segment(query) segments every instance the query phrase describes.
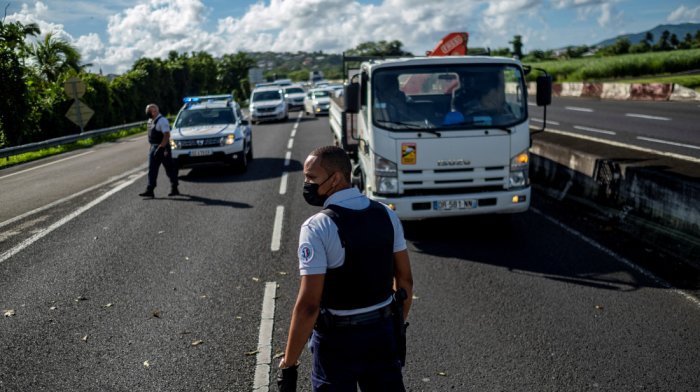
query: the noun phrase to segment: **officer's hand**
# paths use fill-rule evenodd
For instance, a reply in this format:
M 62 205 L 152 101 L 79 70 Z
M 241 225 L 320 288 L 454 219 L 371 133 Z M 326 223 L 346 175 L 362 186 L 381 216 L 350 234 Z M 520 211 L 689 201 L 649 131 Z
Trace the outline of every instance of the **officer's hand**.
M 278 369 L 277 377 L 278 391 L 281 392 L 296 392 L 297 388 L 298 369 L 298 365 L 294 366 L 283 368 Z

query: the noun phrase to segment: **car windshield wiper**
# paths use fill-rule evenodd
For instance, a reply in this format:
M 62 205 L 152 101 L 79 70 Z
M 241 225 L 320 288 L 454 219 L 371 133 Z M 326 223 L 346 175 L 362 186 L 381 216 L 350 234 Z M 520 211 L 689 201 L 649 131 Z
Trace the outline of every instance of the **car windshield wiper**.
M 401 125 L 414 128 L 417 129 L 437 135 L 439 137 L 441 137 L 441 133 L 438 132 L 427 128 L 427 123 L 425 128 L 419 125 L 415 124 L 400 122 L 392 121 L 380 120 L 376 120 L 377 122 L 388 123 L 388 124 Z
M 441 126 L 443 127 L 447 127 L 465 125 L 469 125 L 480 124 L 486 122 L 483 120 L 478 120 L 480 121 L 463 122 L 444 125 Z M 510 134 L 512 131 L 506 127 L 492 126 L 489 125 L 489 127 L 504 131 Z

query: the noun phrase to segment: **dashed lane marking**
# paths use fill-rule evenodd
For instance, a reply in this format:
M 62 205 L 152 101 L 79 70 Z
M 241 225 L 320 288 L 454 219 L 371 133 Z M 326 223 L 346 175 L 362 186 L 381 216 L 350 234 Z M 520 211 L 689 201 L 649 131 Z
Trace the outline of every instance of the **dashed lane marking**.
M 287 187 L 288 176 L 288 172 L 284 171 L 282 174 L 281 180 L 279 193 L 282 195 L 286 193 Z
M 281 242 L 282 231 L 282 227 L 284 211 L 284 206 L 277 206 L 273 229 L 271 245 L 271 251 L 279 251 Z
M 628 117 L 631 117 L 656 120 L 666 121 L 670 121 L 671 119 L 672 118 L 665 117 L 653 116 L 638 114 L 626 113 L 628 114 L 624 114 Z
M 0 179 L 2 179 L 16 175 L 24 173 L 48 166 L 68 160 L 89 154 L 96 152 L 94 151 L 89 151 L 84 153 L 76 155 L 55 161 L 42 165 L 37 166 L 24 170 L 10 174 L 0 177 Z
M 287 151 L 285 155 L 284 167 L 285 166 L 289 166 L 291 158 L 292 153 L 291 151 Z
M 295 128 L 294 128 L 291 133 L 290 137 L 293 138 L 295 137 L 297 129 Z
M 0 256 L 0 263 L 4 262 L 19 252 L 58 228 L 62 226 L 91 208 L 133 183 L 148 173 L 144 171 L 132 175 L 123 183 L 107 192 L 84 206 L 76 210 L 72 213 L 31 237 L 22 242 Z
M 597 142 L 615 146 L 650 153 L 687 161 L 696 163 L 700 163 L 700 158 L 693 157 L 674 153 L 660 151 L 652 149 L 629 144 L 622 143 L 610 140 L 602 139 L 580 134 L 546 128 L 545 131 L 547 132 L 564 135 Z
M 671 145 L 689 148 L 694 149 L 699 149 L 700 151 L 700 146 L 691 145 L 673 142 L 650 138 L 642 137 L 637 137 L 637 139 L 642 140 L 658 143 L 666 144 Z
M 576 107 L 566 106 L 565 109 L 574 111 L 589 112 L 594 112 L 594 110 L 589 108 Z
M 290 138 L 288 142 L 287 150 L 288 149 L 292 149 L 293 144 L 294 142 L 294 138 Z
M 274 322 L 276 290 L 277 282 L 266 282 L 261 314 L 261 319 L 259 331 L 259 337 L 257 349 L 256 362 L 253 391 L 256 392 L 268 392 L 269 388 L 271 364 L 272 338 Z
M 656 275 L 642 267 L 635 264 L 629 260 L 621 256 L 592 239 L 586 236 L 574 229 L 551 217 L 545 214 L 537 208 L 529 207 L 532 211 L 548 220 L 572 234 L 576 236 L 585 242 L 610 256 L 634 270 L 642 274 L 659 285 L 683 297 L 691 302 L 700 308 L 700 300 L 697 299 L 681 290 L 676 288 L 665 280 L 658 277 Z
M 551 120 L 547 120 L 547 124 L 558 125 L 560 125 L 560 123 Z M 544 121 L 543 119 L 535 118 L 531 118 L 531 122 L 532 121 L 543 123 Z
M 108 184 L 128 176 L 140 170 L 144 169 L 147 165 L 142 165 L 138 167 L 116 176 L 110 178 L 106 181 L 88 188 L 84 190 L 51 203 L 20 215 L 0 223 L 0 228 L 17 221 L 65 202 Z
M 574 125 L 573 128 L 585 131 L 600 133 L 612 135 L 616 135 L 616 132 L 603 130 L 592 128 Z

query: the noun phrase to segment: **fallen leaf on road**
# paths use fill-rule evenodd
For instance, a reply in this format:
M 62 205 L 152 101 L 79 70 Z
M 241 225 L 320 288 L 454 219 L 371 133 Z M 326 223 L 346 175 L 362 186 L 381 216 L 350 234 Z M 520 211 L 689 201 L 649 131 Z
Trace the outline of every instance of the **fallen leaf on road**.
M 55 301 L 51 301 L 47 302 L 47 304 L 53 304 L 57 302 Z
M 259 279 L 255 277 L 251 278 L 255 281 L 259 281 Z
M 162 234 L 166 231 L 159 231 L 158 234 Z
M 198 297 L 200 298 L 206 298 L 206 296 L 204 295 L 202 296 Z
M 604 307 L 602 306 L 595 306 L 596 309 L 604 309 Z
M 247 351 L 246 355 L 253 355 L 258 353 L 260 351 L 258 350 L 254 350 L 256 351 L 248 352 Z
M 4 312 L 4 316 L 7 317 L 11 317 L 15 315 L 15 311 L 13 310 L 5 310 Z
M 191 344 L 192 346 L 196 346 L 204 342 L 201 340 L 197 340 L 199 341 L 196 341 Z
M 419 299 L 419 297 L 414 295 L 413 297 L 412 295 L 412 299 Z
M 77 302 L 79 301 L 88 300 L 90 299 L 88 297 L 80 296 L 76 298 L 73 300 Z
M 189 257 L 185 257 L 185 260 L 189 260 Z
M 155 311 L 153 311 L 152 314 L 154 317 L 159 317 L 160 313 L 161 312 Z
M 104 307 L 111 307 L 115 305 L 113 303 L 109 303 L 101 306 Z
M 285 355 L 285 353 L 283 352 L 281 353 L 279 353 L 274 356 L 273 355 L 273 359 L 278 359 L 276 358 L 284 357 Z
M 94 236 L 94 240 L 97 240 L 98 239 L 97 235 L 95 238 Z
M 144 361 L 143 364 L 147 369 L 150 365 L 150 364 L 148 360 L 146 361 Z
M 87 342 L 88 335 L 86 335 L 81 339 L 85 342 Z
M 442 376 L 447 376 L 447 373 L 445 372 L 440 372 L 435 374 Z
M 277 296 L 273 297 L 273 299 L 277 299 L 281 297 L 280 296 Z
M 181 332 L 181 334 L 189 334 L 192 332 L 188 330 L 183 330 L 185 331 Z
M 240 289 L 241 287 L 242 286 L 237 286 L 236 289 Z
M 239 316 L 235 317 L 238 319 L 242 319 L 243 318 Z
M 52 306 L 51 308 L 50 306 L 50 310 L 54 310 L 58 308 L 56 306 Z
M 279 272 L 280 275 L 286 275 L 289 273 L 285 272 Z

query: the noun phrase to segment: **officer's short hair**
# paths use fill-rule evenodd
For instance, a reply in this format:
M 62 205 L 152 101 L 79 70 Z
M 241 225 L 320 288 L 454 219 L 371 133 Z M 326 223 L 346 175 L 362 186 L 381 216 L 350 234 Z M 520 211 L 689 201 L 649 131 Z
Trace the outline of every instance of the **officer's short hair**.
M 145 110 L 147 111 L 150 107 L 154 107 L 159 113 L 159 109 L 157 105 L 153 103 L 148 105 L 147 106 Z
M 315 156 L 320 158 L 320 166 L 330 175 L 336 172 L 340 173 L 349 184 L 351 181 L 351 172 L 352 168 L 350 159 L 346 152 L 342 148 L 334 146 L 326 146 L 317 149 L 311 152 L 309 156 Z

